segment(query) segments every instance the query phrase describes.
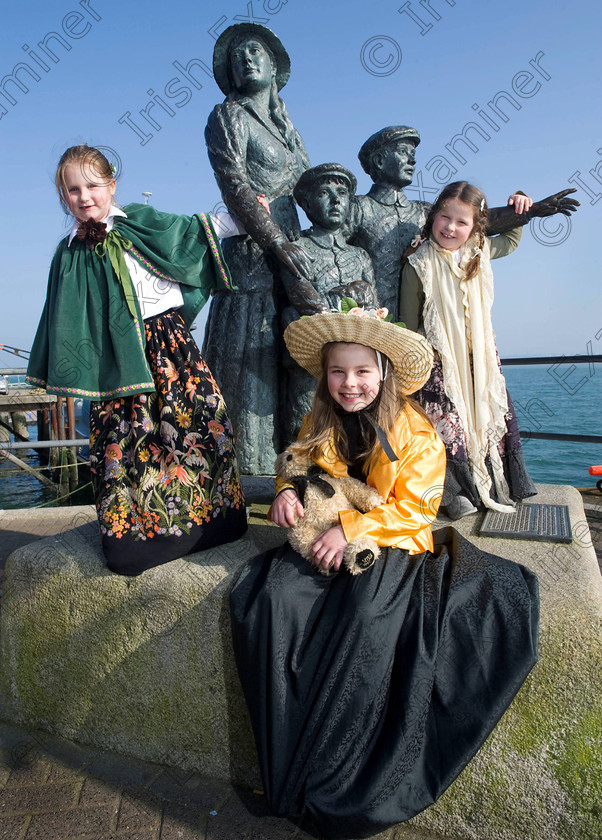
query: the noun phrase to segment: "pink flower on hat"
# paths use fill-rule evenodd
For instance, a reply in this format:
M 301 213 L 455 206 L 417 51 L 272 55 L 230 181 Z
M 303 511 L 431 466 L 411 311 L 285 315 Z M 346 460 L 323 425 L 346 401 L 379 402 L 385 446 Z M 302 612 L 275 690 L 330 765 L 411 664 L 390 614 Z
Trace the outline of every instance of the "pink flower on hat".
M 384 307 L 377 309 L 368 309 L 368 310 L 357 306 L 347 311 L 347 315 L 355 315 L 361 317 L 366 317 L 377 318 L 381 320 L 385 320 L 389 314 L 388 309 Z

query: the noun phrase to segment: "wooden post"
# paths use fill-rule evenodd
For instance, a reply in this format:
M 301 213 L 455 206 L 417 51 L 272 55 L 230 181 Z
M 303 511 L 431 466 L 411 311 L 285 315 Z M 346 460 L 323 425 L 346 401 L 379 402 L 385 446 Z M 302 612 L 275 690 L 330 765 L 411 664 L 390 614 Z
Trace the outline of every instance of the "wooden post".
M 61 440 L 65 440 L 65 433 L 64 410 L 64 397 L 58 395 L 57 400 L 57 417 L 58 439 Z
M 58 451 L 60 452 L 58 476 L 59 492 L 59 497 L 62 497 L 68 494 L 69 490 L 69 471 L 68 469 L 69 447 L 63 447 Z
M 68 430 L 67 439 L 73 439 L 77 438 L 76 429 L 74 397 L 67 397 L 66 400 L 67 410 L 68 426 Z
M 67 471 L 65 468 L 66 462 L 65 448 L 58 449 L 58 473 L 59 493 L 60 497 L 68 492 Z M 59 441 L 65 440 L 65 419 L 64 406 L 65 398 L 61 396 L 57 396 L 57 418 Z
M 59 404 L 60 398 L 57 398 L 57 403 L 53 404 L 51 408 L 51 439 L 59 441 L 59 414 L 61 413 L 59 410 Z M 60 460 L 60 451 L 58 447 L 55 447 L 50 450 L 49 465 L 54 472 Z
M 46 441 L 50 440 L 50 422 L 48 409 L 37 410 L 38 441 Z M 35 449 L 41 461 L 48 465 L 51 453 L 51 450 L 41 449 Z
M 15 437 L 15 440 L 25 441 L 29 441 L 29 430 L 27 424 L 25 412 L 11 412 L 12 423 Z
M 68 447 L 68 459 L 69 467 L 67 471 L 69 476 L 69 489 L 71 493 L 79 487 L 79 473 L 76 452 L 73 447 Z
M 58 429 L 57 408 L 57 404 L 52 404 L 50 411 L 51 423 L 50 421 L 51 431 L 50 440 L 58 440 Z
M 0 442 L 10 442 L 10 414 L 1 411 L 0 416 L 0 421 L 3 423 L 0 426 Z

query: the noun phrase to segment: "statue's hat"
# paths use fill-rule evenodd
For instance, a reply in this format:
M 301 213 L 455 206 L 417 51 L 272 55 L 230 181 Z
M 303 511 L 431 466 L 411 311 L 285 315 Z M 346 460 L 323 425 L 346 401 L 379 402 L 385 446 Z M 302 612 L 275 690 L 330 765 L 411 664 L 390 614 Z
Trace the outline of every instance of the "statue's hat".
M 327 178 L 342 178 L 348 183 L 350 195 L 354 195 L 357 187 L 357 180 L 351 172 L 341 165 L 337 163 L 325 163 L 307 170 L 301 175 L 293 191 L 294 197 L 300 205 L 316 184 Z
M 233 89 L 228 70 L 230 50 L 233 44 L 247 37 L 255 36 L 264 43 L 273 55 L 276 63 L 276 84 L 279 91 L 286 83 L 290 75 L 290 58 L 279 38 L 269 29 L 261 25 L 249 22 L 243 22 L 229 27 L 221 33 L 215 45 L 213 55 L 213 67 L 214 77 L 218 85 L 224 94 L 228 95 Z
M 369 137 L 364 143 L 360 149 L 358 156 L 363 169 L 370 175 L 370 165 L 372 154 L 383 147 L 393 142 L 397 142 L 401 140 L 409 140 L 418 146 L 420 140 L 420 136 L 417 130 L 408 126 L 390 126 L 382 129 Z

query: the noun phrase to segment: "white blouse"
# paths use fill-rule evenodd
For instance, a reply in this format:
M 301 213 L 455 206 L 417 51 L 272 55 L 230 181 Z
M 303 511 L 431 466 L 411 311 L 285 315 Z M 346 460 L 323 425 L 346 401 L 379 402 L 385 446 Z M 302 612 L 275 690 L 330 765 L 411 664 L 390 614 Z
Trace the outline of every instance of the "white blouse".
M 178 282 L 158 277 L 143 267 L 129 252 L 124 250 L 123 253 L 126 266 L 130 275 L 135 293 L 137 297 L 143 319 L 153 317 L 171 309 L 183 306 L 183 298 Z M 237 235 L 244 235 L 246 231 L 238 220 L 227 212 L 220 212 L 214 215 L 208 214 L 218 236 L 221 239 Z M 119 208 L 112 206 L 108 216 L 103 220 L 107 227 L 107 232 L 111 230 L 116 216 L 128 217 L 126 213 Z M 68 244 L 69 246 L 76 235 L 79 223 L 76 219 L 70 233 Z

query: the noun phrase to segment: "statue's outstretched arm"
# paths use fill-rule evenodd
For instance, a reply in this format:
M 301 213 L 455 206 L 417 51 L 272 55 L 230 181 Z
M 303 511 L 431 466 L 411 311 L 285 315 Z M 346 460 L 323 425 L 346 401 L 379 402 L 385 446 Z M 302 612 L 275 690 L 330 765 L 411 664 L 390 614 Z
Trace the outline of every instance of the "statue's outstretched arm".
M 488 236 L 504 233 L 513 228 L 527 224 L 532 218 L 550 216 L 559 213 L 569 216 L 580 206 L 580 202 L 566 196 L 577 191 L 575 188 L 568 188 L 541 200 L 534 202 L 530 210 L 524 213 L 517 214 L 512 206 L 489 208 L 488 213 L 488 223 L 486 232 Z

